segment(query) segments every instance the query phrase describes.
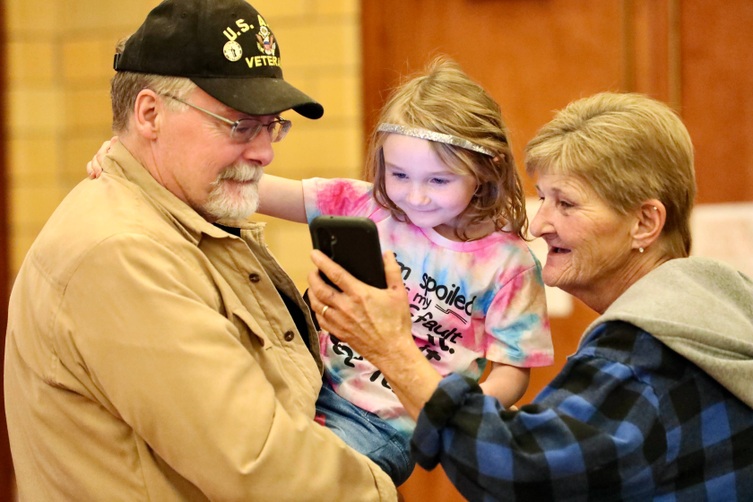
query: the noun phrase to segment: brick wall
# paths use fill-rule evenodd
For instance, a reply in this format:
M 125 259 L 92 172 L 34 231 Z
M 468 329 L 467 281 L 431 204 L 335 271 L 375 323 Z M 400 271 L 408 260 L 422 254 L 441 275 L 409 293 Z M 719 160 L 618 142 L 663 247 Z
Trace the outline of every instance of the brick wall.
M 10 266 L 13 278 L 30 245 L 50 214 L 68 191 L 85 176 L 85 165 L 104 140 L 110 137 L 109 79 L 112 75 L 112 56 L 116 41 L 136 29 L 151 8 L 157 4 L 157 0 L 37 0 L 4 0 L 8 37 L 8 162 Z M 295 121 L 291 135 L 275 147 L 276 158 L 267 171 L 287 177 L 340 176 L 358 177 L 361 173 L 363 140 L 361 113 L 359 1 L 354 0 L 256 0 L 252 3 L 266 18 L 280 42 L 285 78 L 325 105 L 325 117 L 312 122 L 291 112 L 285 116 Z M 311 248 L 306 226 L 268 219 L 267 237 L 270 247 L 301 288 L 305 288 L 305 278 L 311 267 L 307 251 Z

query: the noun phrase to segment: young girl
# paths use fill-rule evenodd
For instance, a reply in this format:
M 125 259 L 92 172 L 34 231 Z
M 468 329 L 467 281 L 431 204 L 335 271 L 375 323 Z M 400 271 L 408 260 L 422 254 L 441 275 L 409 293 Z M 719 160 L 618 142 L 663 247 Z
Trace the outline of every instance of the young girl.
M 388 99 L 371 140 L 367 168 L 369 182 L 345 179 L 290 180 L 264 174 L 260 186 L 260 213 L 300 222 L 309 221 L 320 214 L 368 217 L 376 223 L 383 249 L 395 252 L 410 297 L 415 342 L 443 375 L 458 371 L 479 379 L 489 361 L 492 368 L 481 388 L 509 408 L 527 389 L 530 368 L 552 364 L 553 356 L 540 267 L 523 240 L 526 226 L 524 195 L 498 104 L 451 60 L 439 57 L 421 74 L 402 84 Z M 378 370 L 337 338 L 322 331 L 320 345 L 326 371 L 318 408 L 324 422 L 347 442 L 382 465 L 398 484 L 408 478 L 413 466 L 409 459 L 409 439 L 414 425 Z M 375 428 L 391 438 L 370 440 L 369 427 Z
M 404 284 L 409 294 L 415 342 L 443 376 L 455 371 L 479 379 L 490 362 L 491 368 L 482 388 L 508 408 L 516 402 L 528 387 L 530 368 L 552 364 L 553 354 L 540 267 L 523 239 L 527 224 L 523 192 L 498 104 L 454 62 L 442 56 L 433 61 L 424 72 L 400 85 L 388 99 L 371 139 L 367 168 L 369 182 L 345 179 L 290 180 L 265 174 L 260 180 L 258 213 L 305 223 L 322 214 L 370 217 L 377 225 L 383 250 L 393 250 L 402 268 Z M 399 485 L 409 477 L 414 465 L 410 457 L 410 438 L 414 424 L 378 370 L 336 337 L 321 331 L 320 346 L 325 369 L 323 385 L 317 405 L 317 419 L 340 436 L 344 441 L 379 464 Z M 96 157 L 88 170 L 97 172 Z

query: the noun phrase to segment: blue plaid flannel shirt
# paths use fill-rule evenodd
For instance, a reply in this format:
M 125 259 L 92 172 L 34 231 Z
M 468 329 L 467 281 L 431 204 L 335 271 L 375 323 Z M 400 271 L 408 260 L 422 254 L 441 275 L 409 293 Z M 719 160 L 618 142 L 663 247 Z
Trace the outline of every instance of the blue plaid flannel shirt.
M 455 374 L 444 379 L 420 415 L 412 442 L 412 452 L 421 466 L 430 470 L 440 462 L 452 482 L 469 501 L 515 500 L 524 501 L 564 500 L 717 501 L 753 500 L 753 411 L 699 368 L 671 350 L 650 335 L 625 322 L 608 322 L 593 331 L 557 376 L 530 405 L 523 406 L 518 413 L 504 410 L 495 399 L 483 396 L 476 382 Z

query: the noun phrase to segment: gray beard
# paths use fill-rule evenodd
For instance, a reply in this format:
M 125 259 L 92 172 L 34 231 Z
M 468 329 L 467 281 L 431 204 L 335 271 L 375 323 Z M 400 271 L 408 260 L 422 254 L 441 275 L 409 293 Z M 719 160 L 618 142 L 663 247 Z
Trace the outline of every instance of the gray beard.
M 229 168 L 221 174 L 215 182 L 202 209 L 204 213 L 210 215 L 218 220 L 237 220 L 246 219 L 256 212 L 259 204 L 258 183 L 264 168 L 245 165 L 237 165 Z M 250 184 L 243 185 L 239 193 L 230 193 L 225 180 L 254 181 Z

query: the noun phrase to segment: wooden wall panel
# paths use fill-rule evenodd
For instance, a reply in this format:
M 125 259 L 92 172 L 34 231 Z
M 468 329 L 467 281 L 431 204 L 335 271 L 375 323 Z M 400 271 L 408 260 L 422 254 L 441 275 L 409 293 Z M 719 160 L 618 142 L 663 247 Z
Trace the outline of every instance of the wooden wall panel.
M 454 58 L 499 101 L 510 130 L 515 154 L 521 164 L 523 146 L 554 112 L 574 99 L 605 90 L 643 92 L 670 104 L 682 114 L 696 145 L 699 202 L 753 201 L 753 29 L 753 3 L 748 0 L 729 0 L 723 3 L 702 0 L 366 0 L 361 2 L 363 34 L 363 88 L 365 129 L 369 132 L 388 91 L 404 74 L 418 70 L 437 53 L 446 53 Z M 572 316 L 551 319 L 557 355 L 554 367 L 533 371 L 531 387 L 521 402 L 528 402 L 561 367 L 567 356 L 575 350 L 581 333 L 596 315 L 576 300 Z M 450 502 L 464 500 L 449 483 L 440 468 L 428 473 L 419 469 L 400 490 L 406 501 Z M 523 174 L 528 194 L 533 194 L 531 181 Z
M 729 0 L 722 3 L 697 0 L 687 0 L 682 3 L 681 21 L 682 81 L 682 114 L 693 138 L 696 149 L 696 168 L 699 188 L 698 203 L 710 203 L 753 200 L 753 29 L 753 2 L 746 0 Z

